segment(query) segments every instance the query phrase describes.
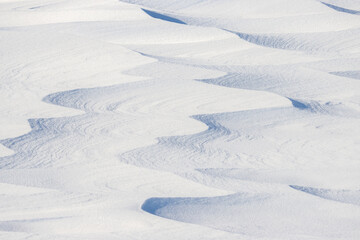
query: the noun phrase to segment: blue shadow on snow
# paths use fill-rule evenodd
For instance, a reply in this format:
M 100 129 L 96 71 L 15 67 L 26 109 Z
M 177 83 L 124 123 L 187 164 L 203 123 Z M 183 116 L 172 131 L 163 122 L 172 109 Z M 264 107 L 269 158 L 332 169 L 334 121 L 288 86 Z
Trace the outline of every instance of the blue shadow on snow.
M 144 9 L 141 10 L 143 11 L 150 16 L 154 18 L 159 19 L 170 22 L 181 24 L 186 24 L 186 23 L 178 19 L 168 16 L 152 11 Z

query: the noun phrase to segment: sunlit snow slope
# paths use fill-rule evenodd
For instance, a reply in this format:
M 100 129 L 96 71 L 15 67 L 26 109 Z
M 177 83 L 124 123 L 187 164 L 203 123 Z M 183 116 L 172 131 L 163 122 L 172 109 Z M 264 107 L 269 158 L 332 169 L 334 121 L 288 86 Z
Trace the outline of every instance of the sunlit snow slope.
M 235 239 L 302 240 L 360 240 L 360 0 L 39 0 L 0 0 L 0 239 L 58 240 L 169 239 L 229 240 Z

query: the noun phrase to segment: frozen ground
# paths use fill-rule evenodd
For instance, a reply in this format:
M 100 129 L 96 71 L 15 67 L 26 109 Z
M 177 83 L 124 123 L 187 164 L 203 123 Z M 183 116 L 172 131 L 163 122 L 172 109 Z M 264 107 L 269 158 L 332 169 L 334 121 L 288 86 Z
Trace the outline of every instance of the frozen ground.
M 288 240 L 359 240 L 360 234 L 360 0 L 352 0 L 27 0 L 0 0 L 0 239 L 60 240 L 167 239 L 231 240 L 235 239 Z

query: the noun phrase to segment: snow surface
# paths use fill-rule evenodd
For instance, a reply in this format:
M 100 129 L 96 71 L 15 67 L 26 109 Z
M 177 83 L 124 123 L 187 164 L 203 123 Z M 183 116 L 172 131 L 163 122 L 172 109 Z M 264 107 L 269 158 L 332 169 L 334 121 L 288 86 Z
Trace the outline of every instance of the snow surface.
M 117 239 L 201 239 L 336 240 L 360 240 L 360 0 L 39 0 L 0 0 L 0 239 L 108 240 Z

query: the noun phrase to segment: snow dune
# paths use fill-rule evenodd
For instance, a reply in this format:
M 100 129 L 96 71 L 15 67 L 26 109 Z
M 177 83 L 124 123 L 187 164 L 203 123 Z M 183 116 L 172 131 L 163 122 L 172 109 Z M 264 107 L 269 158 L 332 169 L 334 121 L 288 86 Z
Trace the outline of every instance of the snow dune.
M 359 162 L 360 124 L 360 41 L 359 1 L 275 0 L 183 0 L 122 0 L 35 0 L 27 1 L 0 1 L 0 145 L 0 239 L 272 239 L 358 239 L 360 220 L 360 166 Z
M 165 198 L 164 199 L 152 198 L 146 201 L 142 207 L 144 210 L 157 215 L 181 221 L 196 223 L 230 232 L 243 233 L 249 233 L 255 237 L 264 237 L 273 236 L 279 238 L 285 237 L 283 232 L 289 233 L 286 237 L 292 238 L 298 235 L 307 235 L 311 234 L 312 237 L 327 238 L 332 238 L 346 232 L 346 235 L 356 237 L 357 235 L 356 227 L 359 223 L 358 212 L 352 212 L 353 208 L 345 204 L 338 204 L 331 202 L 321 201 L 294 194 L 290 197 L 285 195 L 257 194 L 238 193 L 236 194 L 219 197 L 205 198 Z M 337 211 L 328 211 L 324 209 L 337 209 Z M 273 219 L 281 219 L 281 221 L 273 221 Z M 284 211 L 277 211 L 280 207 Z M 309 223 L 308 219 L 314 220 Z M 237 217 L 241 214 L 241 218 Z

